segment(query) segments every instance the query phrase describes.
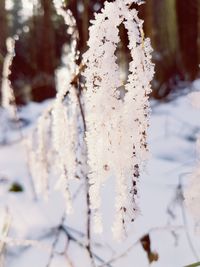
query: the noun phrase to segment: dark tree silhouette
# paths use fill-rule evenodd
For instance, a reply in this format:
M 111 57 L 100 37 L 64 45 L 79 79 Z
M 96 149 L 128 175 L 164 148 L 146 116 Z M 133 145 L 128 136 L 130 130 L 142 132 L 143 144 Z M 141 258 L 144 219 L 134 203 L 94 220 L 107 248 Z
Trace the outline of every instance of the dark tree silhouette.
M 7 13 L 5 7 L 5 0 L 1 0 L 0 3 L 0 87 L 1 89 L 2 77 L 2 72 L 3 68 L 4 58 L 6 54 L 6 39 L 8 34 L 7 23 Z
M 180 45 L 181 61 L 181 65 L 183 69 L 185 79 L 189 79 L 190 80 L 195 78 L 198 72 L 198 59 L 199 61 L 198 55 L 199 51 L 198 50 L 198 42 L 197 44 L 198 36 L 198 25 L 200 18 L 198 18 L 198 14 L 199 2 L 198 0 L 186 1 L 188 0 L 177 0 L 176 2 L 177 8 L 177 12 L 178 26 Z

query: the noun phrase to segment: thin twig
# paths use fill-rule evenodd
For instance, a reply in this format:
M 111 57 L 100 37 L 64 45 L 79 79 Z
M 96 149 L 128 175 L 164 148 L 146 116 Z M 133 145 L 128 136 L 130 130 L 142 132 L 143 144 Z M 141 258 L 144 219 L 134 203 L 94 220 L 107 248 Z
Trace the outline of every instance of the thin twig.
M 46 267 L 50 267 L 51 264 L 54 257 L 56 245 L 57 245 L 60 235 L 61 231 L 60 232 L 61 227 L 64 222 L 65 218 L 65 215 L 63 215 L 61 219 L 61 224 L 56 228 L 56 232 L 55 237 L 52 244 L 51 251 Z
M 11 217 L 9 213 L 8 209 L 6 209 L 6 213 L 3 227 L 2 232 L 3 236 L 6 237 L 7 237 L 10 229 L 11 223 Z M 5 265 L 6 249 L 6 243 L 2 241 L 0 243 L 0 266 L 4 267 L 3 266 Z
M 69 241 L 71 241 L 75 243 L 80 247 L 84 249 L 88 250 L 88 246 L 89 245 L 85 244 L 77 239 L 70 233 L 69 232 L 66 228 L 67 227 L 61 226 L 60 228 L 67 236 Z M 94 258 L 100 262 L 102 264 L 104 265 L 102 266 L 112 267 L 110 263 L 106 263 L 105 260 L 104 260 L 99 256 L 91 250 L 92 258 Z
M 59 240 L 59 239 L 61 232 L 62 226 L 64 223 L 65 217 L 65 213 L 64 213 L 61 219 L 61 221 L 59 225 L 56 229 L 56 233 L 51 247 L 51 250 L 48 260 L 46 267 L 50 267 L 51 264 L 54 258 L 55 254 L 57 254 L 56 251 L 56 246 Z M 66 248 L 62 254 L 66 256 L 67 254 L 67 248 L 69 243 L 69 239 L 67 239 L 67 243 Z
M 103 267 L 108 266 L 108 265 L 113 263 L 126 256 L 127 256 L 128 253 L 132 251 L 131 250 L 137 246 L 137 245 L 141 244 L 141 237 L 137 240 L 124 251 L 120 254 L 113 258 L 101 265 L 98 267 Z M 150 233 L 159 231 L 164 230 L 170 231 L 176 229 L 181 229 L 184 227 L 178 226 L 176 227 L 159 227 L 150 229 L 147 233 L 142 236 L 142 237 L 146 235 L 149 235 Z
M 85 180 L 86 192 L 86 198 L 87 216 L 86 230 L 87 238 L 87 244 L 86 248 L 90 257 L 92 266 L 94 267 L 96 266 L 95 263 L 93 256 L 93 254 L 91 248 L 91 211 L 90 204 L 89 185 L 89 179 L 87 175 L 86 176 Z M 87 129 L 85 116 L 83 106 L 81 100 L 81 92 L 80 85 L 79 81 L 80 73 L 79 74 L 77 77 L 72 83 L 74 85 L 78 102 L 81 116 L 83 124 L 84 132 L 84 137 L 86 134 Z M 81 72 L 83 70 L 84 66 L 81 68 Z

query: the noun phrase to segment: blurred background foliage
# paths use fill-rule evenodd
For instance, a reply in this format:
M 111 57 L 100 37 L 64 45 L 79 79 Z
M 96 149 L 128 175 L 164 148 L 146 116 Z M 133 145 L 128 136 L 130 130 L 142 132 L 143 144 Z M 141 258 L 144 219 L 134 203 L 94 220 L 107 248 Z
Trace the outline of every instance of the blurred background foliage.
M 54 97 L 56 93 L 55 84 L 55 71 L 61 64 L 62 48 L 64 44 L 70 41 L 70 37 L 67 33 L 67 28 L 62 18 L 57 15 L 52 0 L 26 0 L 27 4 L 31 5 L 32 11 L 28 16 L 23 16 L 23 0 L 0 0 L 0 85 L 2 77 L 2 69 L 6 52 L 6 38 L 19 33 L 19 38 L 16 43 L 16 55 L 12 65 L 10 78 L 16 95 L 17 103 L 22 104 L 29 102 L 31 100 L 40 102 L 48 98 Z M 140 17 L 145 21 L 144 26 L 146 36 L 150 37 L 154 48 L 153 59 L 156 65 L 156 72 L 153 84 L 153 90 L 152 97 L 159 99 L 165 99 L 169 94 L 175 90 L 181 92 L 187 82 L 193 80 L 199 76 L 200 46 L 200 0 L 146 0 L 146 4 L 139 7 L 138 9 Z M 70 8 L 77 21 L 80 37 L 78 46 L 82 54 L 87 48 L 88 32 L 89 22 L 94 16 L 94 12 L 98 12 L 102 8 L 104 0 L 65 0 L 66 8 Z M 130 59 L 129 52 L 126 47 L 127 43 L 127 36 L 125 28 L 120 26 L 121 43 L 119 47 L 120 55 L 120 59 L 126 67 Z M 9 9 L 6 1 L 10 2 Z

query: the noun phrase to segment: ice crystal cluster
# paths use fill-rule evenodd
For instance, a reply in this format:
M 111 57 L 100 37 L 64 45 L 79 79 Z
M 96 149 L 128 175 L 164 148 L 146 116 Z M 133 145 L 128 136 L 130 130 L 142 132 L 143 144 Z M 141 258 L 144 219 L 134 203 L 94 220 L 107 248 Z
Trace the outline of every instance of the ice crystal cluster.
M 46 200 L 48 199 L 49 189 L 49 180 L 48 182 L 49 176 L 48 156 L 49 150 L 49 136 L 48 134 L 50 122 L 49 117 L 49 108 L 47 108 L 39 118 L 37 124 L 36 128 L 27 139 L 25 144 L 26 146 L 28 159 L 28 163 L 30 171 L 30 174 L 35 182 L 35 190 L 37 195 L 41 194 Z
M 76 115 L 77 109 L 76 98 L 74 88 L 67 87 L 71 89 L 69 94 L 70 96 L 70 102 L 67 104 L 70 106 L 70 110 L 64 102 L 64 96 L 61 91 L 59 91 L 53 107 L 52 115 L 53 117 L 53 137 L 55 150 L 57 154 L 56 164 L 60 170 L 60 178 L 57 184 L 57 188 L 62 191 L 66 199 L 67 211 L 70 212 L 72 208 L 71 202 L 71 198 L 68 184 L 69 179 L 73 179 L 75 177 L 76 169 L 76 155 L 77 133 L 77 126 L 76 122 L 77 114 Z
M 137 185 L 140 172 L 143 168 L 143 164 L 148 156 L 148 148 L 146 139 L 148 124 L 149 107 L 148 98 L 151 91 L 150 81 L 152 80 L 154 69 L 151 60 L 151 54 L 152 50 L 149 39 L 144 39 L 143 30 L 143 21 L 139 19 L 136 10 L 131 8 L 132 3 L 139 3 L 142 1 L 127 1 L 117 0 L 113 2 L 105 2 L 105 6 L 100 13 L 95 15 L 95 19 L 89 29 L 90 36 L 88 43 L 89 48 L 84 56 L 84 60 L 86 67 L 84 74 L 86 81 L 86 118 L 87 130 L 86 137 L 88 152 L 89 175 L 91 208 L 93 212 L 94 224 L 97 232 L 102 232 L 102 223 L 100 211 L 101 203 L 101 188 L 108 177 L 114 176 L 116 183 L 116 198 L 115 202 L 116 216 L 114 220 L 113 231 L 116 238 L 120 238 L 126 222 L 134 221 L 138 213 L 137 200 Z M 116 63 L 117 59 L 116 53 L 117 47 L 120 41 L 119 32 L 119 27 L 122 23 L 128 32 L 129 44 L 128 46 L 132 59 L 129 65 L 129 75 L 125 85 L 120 79 L 120 66 Z M 125 93 L 124 98 L 120 94 L 120 87 L 124 87 Z
M 37 127 L 37 149 L 36 157 L 41 162 L 45 162 L 46 147 L 45 142 L 46 115 L 50 114 L 52 121 L 51 126 L 53 149 L 55 153 L 58 180 L 57 186 L 62 192 L 65 198 L 68 212 L 72 212 L 72 203 L 70 191 L 70 180 L 77 176 L 77 163 L 82 167 L 80 178 L 85 179 L 87 186 L 89 180 L 89 207 L 92 212 L 95 232 L 103 232 L 101 209 L 101 189 L 108 178 L 114 178 L 116 186 L 115 209 L 114 223 L 112 228 L 115 237 L 121 239 L 127 224 L 135 219 L 138 213 L 138 190 L 137 186 L 140 174 L 148 157 L 147 132 L 148 127 L 149 105 L 148 97 L 151 91 L 150 83 L 153 77 L 154 69 L 151 59 L 152 50 L 149 39 L 144 38 L 143 29 L 143 21 L 139 19 L 137 11 L 131 7 L 133 2 L 140 5 L 141 1 L 119 0 L 112 2 L 106 2 L 104 7 L 91 23 L 89 30 L 88 50 L 83 56 L 81 67 L 77 66 L 76 61 L 79 55 L 77 48 L 78 32 L 72 13 L 63 9 L 62 1 L 54 0 L 57 13 L 63 17 L 71 35 L 71 45 L 63 48 L 63 63 L 61 68 L 56 72 L 58 93 L 54 102 L 47 114 L 42 114 Z M 127 82 L 121 81 L 120 68 L 117 62 L 117 49 L 120 42 L 120 27 L 122 23 L 127 31 L 129 42 L 128 46 L 131 57 L 128 73 Z M 43 176 L 39 185 L 40 191 L 46 191 L 48 187 L 47 179 L 48 173 L 47 169 L 39 174 Z M 84 82 L 84 88 L 79 89 L 80 81 Z M 79 75 L 83 69 L 83 77 Z M 85 141 L 88 147 L 85 148 Z M 90 216 L 90 210 L 87 215 Z
M 14 117 L 15 115 L 15 100 L 12 87 L 11 88 L 11 83 L 9 79 L 10 71 L 10 67 L 12 63 L 13 59 L 15 55 L 15 39 L 10 37 L 6 39 L 7 54 L 5 58 L 3 66 L 2 81 L 2 85 L 1 89 L 2 95 L 2 107 L 6 109 L 10 114 L 10 115 Z
M 76 62 L 77 54 L 77 42 L 78 34 L 75 19 L 70 11 L 65 11 L 62 4 L 62 1 L 55 0 L 54 3 L 57 13 L 63 17 L 68 29 L 68 33 L 71 34 L 71 40 L 69 48 L 68 50 L 65 45 L 63 46 L 62 65 L 56 72 L 57 97 L 54 101 L 41 115 L 38 121 L 37 126 L 33 134 L 29 143 L 29 154 L 30 170 L 36 185 L 36 193 L 41 194 L 47 199 L 49 188 L 49 173 L 52 172 L 52 168 L 49 168 L 49 161 L 47 154 L 49 153 L 48 148 L 49 144 L 51 147 L 51 151 L 54 155 L 53 159 L 55 163 L 53 172 L 58 178 L 56 182 L 55 188 L 61 191 L 65 199 L 66 205 L 66 210 L 69 214 L 72 210 L 71 196 L 69 188 L 69 180 L 74 178 L 76 174 L 76 154 L 78 138 L 78 128 L 77 124 L 78 110 L 78 105 L 77 101 L 76 90 L 71 83 L 72 76 L 75 76 L 78 69 Z M 50 144 L 47 143 L 50 138 Z
M 62 191 L 66 201 L 67 212 L 70 213 L 72 210 L 71 196 L 69 188 L 69 180 L 75 178 L 76 174 L 76 156 L 78 137 L 78 127 L 77 123 L 78 113 L 78 108 L 77 95 L 76 89 L 71 83 L 72 77 L 75 76 L 78 69 L 76 62 L 78 56 L 77 47 L 78 34 L 76 22 L 72 14 L 69 10 L 65 11 L 62 5 L 62 1 L 55 0 L 54 3 L 58 14 L 64 18 L 65 23 L 68 27 L 68 33 L 71 35 L 70 50 L 66 51 L 66 46 L 63 47 L 63 64 L 62 68 L 57 73 L 57 87 L 58 91 L 55 102 L 53 106 L 52 117 L 53 115 L 53 134 L 55 151 L 57 152 L 57 165 L 60 170 L 60 178 L 58 182 L 56 187 Z M 64 82 L 58 83 L 63 80 Z
M 197 139 L 197 148 L 198 158 L 197 163 L 195 168 L 189 177 L 190 179 L 189 184 L 184 196 L 186 205 L 193 216 L 195 220 L 198 224 L 198 230 L 200 229 L 199 225 L 200 221 L 200 211 L 199 207 L 200 199 L 200 193 L 199 195 L 200 189 L 200 153 L 199 155 L 200 147 L 200 136 L 198 136 Z M 189 95 L 190 102 L 191 101 L 192 106 L 200 110 L 200 92 L 194 92 Z

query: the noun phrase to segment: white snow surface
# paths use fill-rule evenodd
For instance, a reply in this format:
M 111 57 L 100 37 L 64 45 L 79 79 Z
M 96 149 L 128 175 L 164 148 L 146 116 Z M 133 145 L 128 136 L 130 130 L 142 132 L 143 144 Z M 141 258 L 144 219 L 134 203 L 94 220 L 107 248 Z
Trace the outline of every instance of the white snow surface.
M 114 191 L 111 178 L 105 185 L 102 195 L 103 201 L 104 231 L 103 235 L 92 235 L 92 242 L 93 252 L 106 262 L 121 255 L 131 246 L 130 250 L 117 260 L 106 266 L 121 267 L 149 267 L 148 257 L 138 240 L 146 234 L 150 233 L 151 247 L 152 251 L 158 253 L 159 259 L 150 265 L 154 267 L 182 267 L 197 261 L 200 256 L 200 239 L 195 230 L 195 224 L 189 211 L 185 209 L 184 204 L 181 200 L 178 186 L 180 182 L 183 190 L 187 187 L 189 176 L 197 161 L 197 157 L 195 140 L 200 131 L 200 111 L 192 107 L 190 100 L 187 95 L 183 95 L 170 102 L 162 102 L 152 101 L 152 113 L 150 122 L 149 137 L 151 156 L 148 162 L 146 172 L 141 177 L 139 187 L 141 213 L 127 233 L 127 238 L 122 242 L 116 243 L 113 239 L 111 231 L 112 219 L 114 215 L 113 199 Z M 21 244 L 26 240 L 38 241 L 30 246 L 16 245 L 9 242 L 6 247 L 5 258 L 5 265 L 0 267 L 47 267 L 52 243 L 55 237 L 54 229 L 59 225 L 64 212 L 65 204 L 59 192 L 51 192 L 48 202 L 40 198 L 36 201 L 33 199 L 27 169 L 27 156 L 17 127 L 10 129 L 4 120 L 0 126 L 0 220 L 0 238 L 3 234 L 3 227 L 5 223 L 6 210 L 11 217 L 11 223 L 8 237 L 14 240 L 21 240 Z M 87 252 L 74 242 L 70 241 L 66 255 L 61 255 L 66 246 L 66 235 L 62 233 L 57 244 L 53 260 L 50 267 L 91 267 Z M 74 213 L 65 219 L 65 225 L 70 233 L 81 242 L 85 242 L 86 211 L 84 201 L 84 190 L 80 190 L 74 204 Z M 32 103 L 20 110 L 20 117 L 29 121 L 28 125 L 23 127 L 23 135 L 26 136 L 33 128 L 39 115 L 48 106 L 49 100 L 41 104 Z M 8 192 L 12 182 L 17 182 L 23 186 L 24 191 L 18 193 Z M 200 80 L 195 82 L 195 89 L 200 90 Z M 78 186 L 76 181 L 73 186 L 75 191 Z M 97 267 L 102 265 L 97 259 Z M 69 258 L 73 264 L 71 266 Z

